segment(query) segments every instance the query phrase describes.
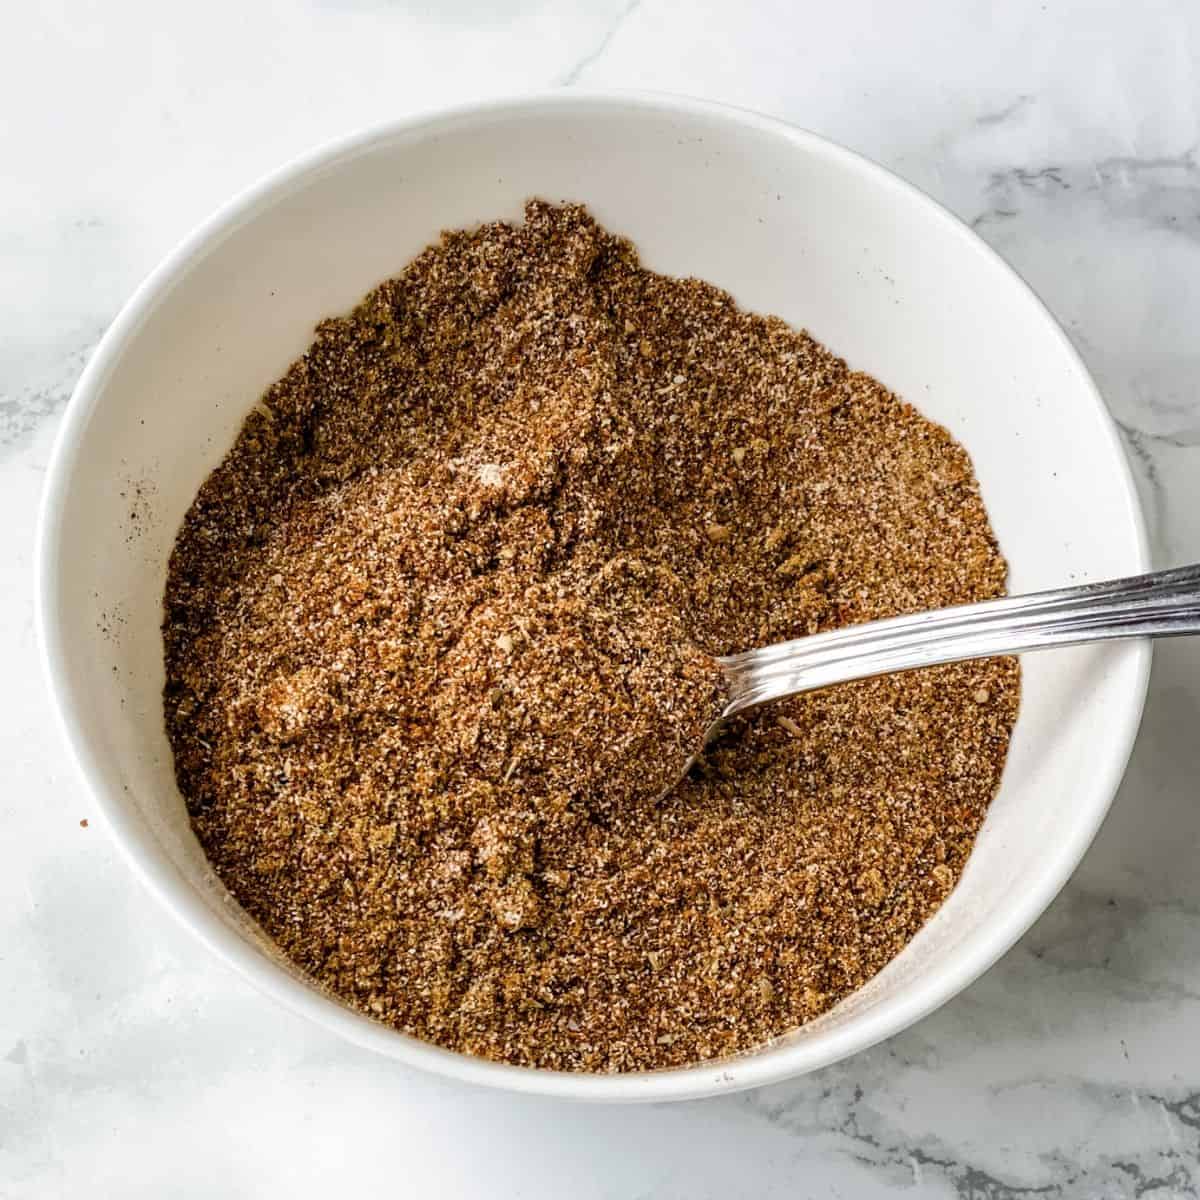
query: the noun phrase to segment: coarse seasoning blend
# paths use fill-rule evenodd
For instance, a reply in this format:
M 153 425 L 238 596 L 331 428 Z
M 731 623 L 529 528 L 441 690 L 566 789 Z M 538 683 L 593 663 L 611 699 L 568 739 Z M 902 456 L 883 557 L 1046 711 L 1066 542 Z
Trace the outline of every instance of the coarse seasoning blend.
M 1013 658 L 941 667 L 844 686 L 782 703 L 738 723 L 694 776 L 660 797 L 721 702 L 714 656 L 853 622 L 1001 595 L 1006 576 L 966 453 L 945 430 L 781 320 L 745 313 L 718 287 L 643 270 L 631 244 L 602 230 L 581 207 L 530 202 L 523 226 L 495 223 L 445 236 L 343 318 L 322 321 L 312 346 L 265 395 L 188 513 L 172 555 L 165 601 L 166 719 L 181 788 L 203 847 L 228 888 L 296 963 L 355 1008 L 439 1045 L 508 1062 L 572 1070 L 626 1071 L 684 1064 L 748 1049 L 821 1013 L 873 975 L 906 944 L 954 886 L 999 780 L 1018 703 L 1019 671 Z

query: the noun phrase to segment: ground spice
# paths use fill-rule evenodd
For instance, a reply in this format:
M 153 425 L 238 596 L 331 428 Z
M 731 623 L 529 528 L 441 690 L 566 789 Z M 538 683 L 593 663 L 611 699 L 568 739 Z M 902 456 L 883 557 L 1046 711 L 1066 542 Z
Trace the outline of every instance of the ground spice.
M 354 1007 L 437 1044 L 509 1062 L 572 1070 L 616 1071 L 672 1066 L 745 1050 L 814 1017 L 865 982 L 905 945 L 955 885 L 999 779 L 1018 702 L 1018 666 L 1011 658 L 943 667 L 845 686 L 780 704 L 740 722 L 711 754 L 705 771 L 658 797 L 717 704 L 712 656 L 857 621 L 1001 594 L 1006 576 L 966 454 L 942 428 L 784 322 L 743 312 L 717 287 L 645 271 L 630 244 L 601 230 L 581 207 L 530 202 L 525 221 L 448 234 L 344 318 L 322 321 L 312 346 L 264 396 L 188 513 L 171 558 L 165 601 L 166 719 L 180 786 L 202 845 L 228 888 L 297 964 Z

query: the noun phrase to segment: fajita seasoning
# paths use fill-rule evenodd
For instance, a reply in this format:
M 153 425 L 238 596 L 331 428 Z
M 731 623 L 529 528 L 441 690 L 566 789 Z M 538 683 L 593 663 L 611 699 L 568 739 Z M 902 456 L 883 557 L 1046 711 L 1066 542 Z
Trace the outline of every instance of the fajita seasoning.
M 514 1063 L 569 1070 L 626 1071 L 680 1065 L 747 1050 L 818 1015 L 869 979 L 910 940 L 955 886 L 999 780 L 1019 699 L 1015 659 L 939 667 L 832 689 L 764 709 L 736 726 L 693 777 L 661 796 L 721 701 L 714 656 L 864 620 L 1001 595 L 1006 575 L 967 455 L 943 428 L 782 320 L 746 313 L 714 285 L 646 271 L 629 242 L 603 231 L 582 207 L 530 202 L 523 222 L 449 233 L 345 317 L 321 322 L 312 346 L 263 397 L 188 513 L 171 557 L 165 602 L 166 723 L 196 834 L 226 886 L 298 966 L 354 1008 L 444 1047 Z

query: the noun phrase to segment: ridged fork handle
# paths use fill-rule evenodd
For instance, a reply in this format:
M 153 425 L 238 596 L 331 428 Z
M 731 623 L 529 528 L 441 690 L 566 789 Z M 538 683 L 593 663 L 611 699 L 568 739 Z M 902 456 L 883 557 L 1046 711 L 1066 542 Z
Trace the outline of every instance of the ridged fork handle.
M 1199 564 L 1127 578 L 952 607 L 860 624 L 718 659 L 729 686 L 729 698 L 722 719 L 762 704 L 837 683 L 921 667 L 1074 644 L 1135 637 L 1166 637 L 1200 633 L 1200 568 Z

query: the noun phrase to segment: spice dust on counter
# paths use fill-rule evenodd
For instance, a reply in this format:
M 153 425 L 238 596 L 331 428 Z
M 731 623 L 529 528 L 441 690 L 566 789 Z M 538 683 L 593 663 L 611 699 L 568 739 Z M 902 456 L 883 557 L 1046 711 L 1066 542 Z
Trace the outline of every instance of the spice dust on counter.
M 1002 595 L 1006 574 L 967 454 L 945 430 L 783 320 L 746 313 L 717 286 L 647 271 L 630 243 L 601 229 L 583 207 L 531 201 L 521 225 L 498 222 L 445 235 L 344 317 L 322 321 L 310 348 L 262 398 L 188 512 L 171 556 L 165 601 L 166 724 L 194 829 L 222 881 L 293 962 L 354 1008 L 440 1046 L 522 1065 L 604 1072 L 670 1067 L 746 1051 L 813 1018 L 862 985 L 903 948 L 954 888 L 998 783 L 1019 701 L 1018 665 L 1009 658 L 940 667 L 843 686 L 775 705 L 740 721 L 692 777 L 660 797 L 721 702 L 715 656 L 855 622 Z

